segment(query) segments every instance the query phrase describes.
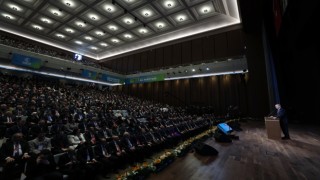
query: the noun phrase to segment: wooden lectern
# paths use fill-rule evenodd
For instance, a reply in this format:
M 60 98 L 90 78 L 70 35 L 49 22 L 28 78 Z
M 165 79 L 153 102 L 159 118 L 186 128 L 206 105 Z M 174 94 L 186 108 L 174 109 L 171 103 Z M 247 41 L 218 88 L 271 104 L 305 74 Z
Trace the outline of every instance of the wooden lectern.
M 269 139 L 277 139 L 275 140 L 281 139 L 281 131 L 280 126 L 279 119 L 274 119 L 269 117 L 265 117 L 265 124 L 267 132 L 267 135 Z

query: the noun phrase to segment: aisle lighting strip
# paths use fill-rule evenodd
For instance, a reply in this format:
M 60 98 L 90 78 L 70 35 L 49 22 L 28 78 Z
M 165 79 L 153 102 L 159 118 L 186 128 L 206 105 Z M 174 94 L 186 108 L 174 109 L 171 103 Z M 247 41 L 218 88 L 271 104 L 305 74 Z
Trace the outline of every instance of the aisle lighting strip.
M 105 85 L 111 86 L 122 85 L 119 83 L 113 83 L 115 84 L 100 81 L 92 80 L 87 79 L 83 78 L 76 77 L 64 75 L 53 73 L 37 71 L 21 68 L 12 66 L 4 65 L 0 65 L 0 69 L 1 68 L 9 70 L 13 70 L 17 71 L 33 73 L 37 74 L 50 76 L 72 80 L 87 82 L 100 84 Z

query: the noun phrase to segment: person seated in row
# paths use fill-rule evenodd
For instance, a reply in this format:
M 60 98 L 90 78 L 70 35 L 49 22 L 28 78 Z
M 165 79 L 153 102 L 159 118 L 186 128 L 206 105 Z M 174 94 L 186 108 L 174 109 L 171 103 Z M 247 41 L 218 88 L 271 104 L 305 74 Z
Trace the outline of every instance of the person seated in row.
M 41 151 L 45 149 L 51 152 L 52 145 L 51 144 L 51 139 L 47 137 L 46 137 L 44 132 L 41 132 L 41 129 L 38 129 L 34 131 L 38 134 L 36 138 L 28 142 L 30 149 L 30 153 L 33 155 L 38 155 Z
M 16 133 L 12 136 L 11 140 L 6 141 L 2 146 L 0 152 L 0 157 L 1 161 L 4 165 L 4 171 L 3 169 L 4 175 L 4 179 L 11 179 L 20 178 L 21 174 L 23 171 L 25 164 L 30 157 L 28 153 L 29 152 L 29 148 L 28 143 L 23 140 L 23 134 L 21 133 Z

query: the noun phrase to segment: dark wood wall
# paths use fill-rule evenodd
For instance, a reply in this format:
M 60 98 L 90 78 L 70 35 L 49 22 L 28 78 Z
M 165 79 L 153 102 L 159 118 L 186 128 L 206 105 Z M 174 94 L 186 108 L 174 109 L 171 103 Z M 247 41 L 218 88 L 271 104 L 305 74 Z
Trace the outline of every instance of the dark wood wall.
M 244 114 L 247 114 L 247 108 L 246 85 L 248 78 L 248 74 L 239 74 L 235 75 L 227 75 L 198 78 L 185 79 L 150 83 L 140 84 L 134 84 L 114 87 L 118 91 L 134 96 L 145 99 L 177 106 L 183 106 L 187 104 L 208 106 L 212 106 L 217 114 L 225 114 L 227 106 L 232 105 L 237 105 Z
M 242 29 L 238 29 L 219 34 L 208 36 L 163 47 L 153 49 L 111 60 L 102 63 L 102 65 L 115 71 L 127 74 L 130 74 L 154 69 L 158 69 L 166 67 L 171 67 L 186 64 L 193 64 L 215 59 L 237 56 L 244 54 L 244 42 L 242 36 Z

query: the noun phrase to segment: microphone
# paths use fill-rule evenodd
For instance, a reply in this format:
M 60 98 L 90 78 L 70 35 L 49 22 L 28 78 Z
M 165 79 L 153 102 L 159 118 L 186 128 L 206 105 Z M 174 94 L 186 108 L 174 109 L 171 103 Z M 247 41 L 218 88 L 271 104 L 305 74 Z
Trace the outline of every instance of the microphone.
M 272 111 L 272 112 L 268 114 L 268 117 L 274 114 L 275 114 L 275 110 Z

